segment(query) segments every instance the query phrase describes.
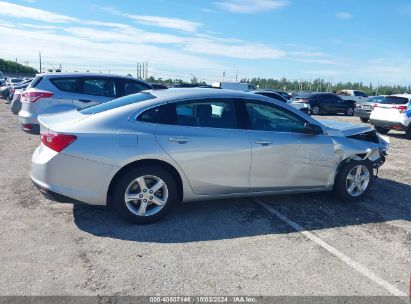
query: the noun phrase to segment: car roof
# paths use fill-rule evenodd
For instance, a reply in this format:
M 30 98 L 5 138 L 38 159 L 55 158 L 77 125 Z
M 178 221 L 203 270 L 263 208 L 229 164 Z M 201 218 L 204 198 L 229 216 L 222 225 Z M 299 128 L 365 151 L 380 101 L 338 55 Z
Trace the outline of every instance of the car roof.
M 145 91 L 155 96 L 159 99 L 163 100 L 168 99 L 166 100 L 183 99 L 188 98 L 192 99 L 199 98 L 217 98 L 221 97 L 242 98 L 252 98 L 260 95 L 253 94 L 249 92 L 244 92 L 240 91 L 223 89 L 207 88 L 170 88 L 166 90 L 151 90 Z
M 143 82 L 144 81 L 133 77 L 121 75 L 104 73 L 99 73 L 79 72 L 53 72 L 51 73 L 47 73 L 37 74 L 37 76 L 48 77 L 112 77 L 129 79 L 138 80 Z

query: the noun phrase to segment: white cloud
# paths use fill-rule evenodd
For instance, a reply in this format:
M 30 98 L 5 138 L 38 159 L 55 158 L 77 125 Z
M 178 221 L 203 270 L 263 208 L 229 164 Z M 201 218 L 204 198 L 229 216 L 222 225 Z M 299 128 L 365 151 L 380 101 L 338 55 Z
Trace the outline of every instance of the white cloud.
M 336 17 L 340 19 L 347 20 L 354 18 L 352 17 L 354 16 L 350 13 L 346 12 L 338 12 L 337 14 L 336 12 Z
M 75 21 L 78 19 L 63 15 L 43 10 L 15 4 L 7 2 L 0 1 L 0 15 L 8 16 L 9 17 L 26 18 L 45 22 L 56 23 L 63 23 Z
M 260 44 L 249 43 L 245 42 L 237 44 L 220 43 L 216 41 L 204 39 L 194 39 L 187 44 L 184 48 L 184 50 L 194 53 L 213 55 L 221 57 L 226 57 L 244 59 L 277 59 L 285 56 L 286 52 L 282 50 L 273 48 Z
M 214 2 L 215 6 L 220 9 L 223 10 L 234 13 L 243 13 L 248 14 L 255 13 L 283 8 L 289 4 L 289 0 L 222 0 L 224 1 Z
M 179 18 L 174 18 L 155 16 L 151 16 L 139 15 L 124 13 L 115 9 L 109 8 L 101 8 L 104 10 L 116 15 L 122 16 L 130 19 L 140 24 L 177 30 L 192 33 L 196 32 L 199 26 L 203 25 L 199 22 L 195 22 Z

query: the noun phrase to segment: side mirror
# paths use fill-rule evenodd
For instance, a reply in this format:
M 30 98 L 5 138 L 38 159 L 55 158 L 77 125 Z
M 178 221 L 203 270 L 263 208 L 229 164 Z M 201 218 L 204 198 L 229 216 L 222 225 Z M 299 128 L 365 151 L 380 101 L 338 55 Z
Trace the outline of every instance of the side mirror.
M 315 135 L 323 134 L 323 131 L 321 127 L 315 124 L 307 123 L 305 123 L 304 128 L 304 132 L 308 134 Z

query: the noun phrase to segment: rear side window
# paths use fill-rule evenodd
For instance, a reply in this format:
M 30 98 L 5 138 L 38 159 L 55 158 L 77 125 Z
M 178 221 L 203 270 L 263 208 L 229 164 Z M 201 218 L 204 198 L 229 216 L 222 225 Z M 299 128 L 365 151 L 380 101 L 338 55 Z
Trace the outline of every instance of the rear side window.
M 76 92 L 76 82 L 77 84 L 76 78 L 54 78 L 50 79 L 50 81 L 55 87 L 62 91 L 69 92 Z M 32 82 L 34 83 L 36 80 L 36 79 Z
M 82 84 L 82 88 L 80 92 L 84 94 L 98 96 L 112 97 L 116 97 L 116 88 L 115 84 L 114 79 L 106 78 L 87 78 L 85 79 L 84 79 Z
M 146 111 L 139 115 L 137 120 L 146 122 L 184 126 L 218 128 L 234 129 L 238 126 L 235 108 L 234 101 L 230 99 L 200 99 L 187 102 L 178 102 L 160 106 Z
M 385 104 L 407 104 L 409 101 L 409 99 L 404 97 L 390 96 L 388 96 L 384 98 L 380 103 Z
M 44 78 L 40 76 L 36 76 L 32 81 L 27 88 L 27 89 L 32 88 L 36 88 L 40 83 L 43 79 Z
M 124 93 L 125 95 L 129 95 L 134 94 L 140 92 L 144 90 L 150 89 L 151 88 L 147 86 L 135 81 L 125 81 L 124 84 Z
M 120 98 L 116 99 L 97 105 L 89 107 L 79 111 L 80 113 L 89 115 L 91 114 L 95 114 L 99 113 L 124 106 L 156 98 L 156 97 L 151 94 L 144 92 L 145 93 L 141 93 Z

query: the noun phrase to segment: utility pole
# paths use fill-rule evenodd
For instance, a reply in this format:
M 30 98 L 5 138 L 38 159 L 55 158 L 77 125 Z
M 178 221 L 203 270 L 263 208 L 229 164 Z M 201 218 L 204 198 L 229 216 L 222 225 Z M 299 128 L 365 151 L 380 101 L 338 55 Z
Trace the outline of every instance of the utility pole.
M 238 82 L 238 72 L 239 72 L 237 68 L 236 77 L 236 82 Z
M 39 73 L 42 73 L 42 60 L 41 53 L 39 50 L 39 70 L 40 68 Z
M 145 74 L 145 78 L 143 79 L 147 80 L 148 78 L 148 62 L 146 62 L 145 69 L 146 67 Z

